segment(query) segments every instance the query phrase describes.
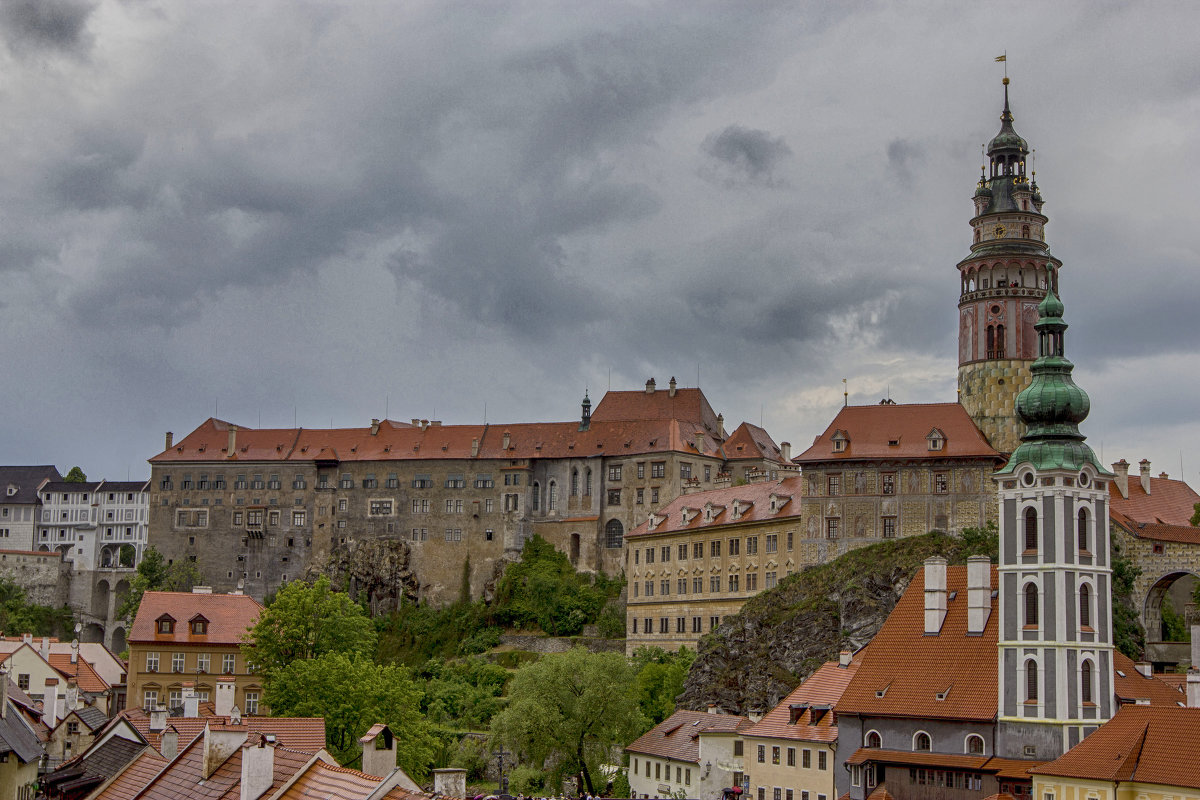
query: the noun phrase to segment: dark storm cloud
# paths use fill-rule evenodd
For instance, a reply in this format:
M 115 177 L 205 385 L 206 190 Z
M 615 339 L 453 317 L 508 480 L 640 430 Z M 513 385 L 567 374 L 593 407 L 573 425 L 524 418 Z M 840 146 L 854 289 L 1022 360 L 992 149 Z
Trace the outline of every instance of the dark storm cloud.
M 91 46 L 92 38 L 87 31 L 88 20 L 95 8 L 95 3 L 84 0 L 5 0 L 0 6 L 0 30 L 7 45 L 14 53 L 23 54 L 45 50 L 57 51 L 78 55 L 87 51 Z
M 732 183 L 743 182 L 772 185 L 777 181 L 776 172 L 779 164 L 793 153 L 782 137 L 773 137 L 766 131 L 746 128 L 735 124 L 728 126 L 718 133 L 708 134 L 701 146 L 702 150 L 724 167 L 722 180 Z
M 914 168 L 924 161 L 926 151 L 922 144 L 908 140 L 900 139 L 894 139 L 887 145 L 887 156 L 889 164 L 893 169 L 894 173 L 908 179 L 912 177 Z

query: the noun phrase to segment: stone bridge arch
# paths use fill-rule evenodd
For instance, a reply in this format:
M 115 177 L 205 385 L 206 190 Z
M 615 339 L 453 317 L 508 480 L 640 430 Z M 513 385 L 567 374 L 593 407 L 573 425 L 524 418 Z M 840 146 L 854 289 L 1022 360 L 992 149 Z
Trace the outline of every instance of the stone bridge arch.
M 1142 575 L 1139 581 L 1143 588 L 1141 610 L 1141 621 L 1146 633 L 1146 660 L 1151 661 L 1158 667 L 1190 662 L 1190 646 L 1186 641 L 1190 632 L 1185 626 L 1184 641 L 1170 639 L 1163 613 L 1164 605 L 1169 604 L 1177 615 L 1183 619 L 1193 607 L 1192 595 L 1200 580 L 1200 574 L 1186 569 L 1170 568 Z

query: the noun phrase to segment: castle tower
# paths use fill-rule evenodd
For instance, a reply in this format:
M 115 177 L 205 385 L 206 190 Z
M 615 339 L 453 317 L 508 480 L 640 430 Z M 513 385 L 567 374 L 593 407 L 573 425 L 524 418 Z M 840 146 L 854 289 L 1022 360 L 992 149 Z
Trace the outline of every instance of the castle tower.
M 974 196 L 973 239 L 970 254 L 956 266 L 960 273 L 958 390 L 960 402 L 996 449 L 1010 454 L 1019 443 L 1023 427 L 1013 408 L 1018 393 L 1028 385 L 1037 344 L 1034 329 L 1038 303 L 1048 288 L 1057 292 L 1057 271 L 1061 264 L 1047 249 L 1044 232 L 1047 217 L 1042 214 L 1043 201 L 1036 183 L 1036 173 L 1027 178 L 1028 143 L 1014 131 L 1008 95 L 1008 78 L 1004 78 L 1004 105 L 1001 130 L 986 147 L 989 164 L 985 165 Z
M 994 475 L 998 482 L 1000 535 L 999 576 L 999 730 L 997 756 L 1046 760 L 1058 757 L 1115 713 L 1107 483 L 1113 476 L 1099 462 L 1077 427 L 1090 411 L 1089 397 L 1072 380 L 1073 365 L 1064 355 L 1063 305 L 1051 289 L 1037 308 L 1038 358 L 1032 363 L 1030 384 L 1016 399 L 1016 411 L 1027 430 L 1007 464 Z

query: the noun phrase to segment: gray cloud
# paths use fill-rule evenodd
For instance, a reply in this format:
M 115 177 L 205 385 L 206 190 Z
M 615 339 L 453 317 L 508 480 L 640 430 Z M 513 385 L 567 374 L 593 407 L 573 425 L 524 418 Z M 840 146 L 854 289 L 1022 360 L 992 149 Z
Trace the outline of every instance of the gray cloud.
M 78 55 L 84 54 L 90 48 L 93 37 L 87 32 L 87 24 L 96 4 L 85 0 L 6 0 L 0 7 L 0 32 L 9 48 L 16 54 L 28 54 L 46 50 Z
M 773 137 L 766 131 L 747 128 L 734 124 L 728 126 L 718 133 L 708 134 L 701 146 L 703 151 L 722 166 L 723 180 L 732 183 L 742 182 L 766 185 L 773 185 L 777 182 L 776 170 L 792 152 L 782 137 Z

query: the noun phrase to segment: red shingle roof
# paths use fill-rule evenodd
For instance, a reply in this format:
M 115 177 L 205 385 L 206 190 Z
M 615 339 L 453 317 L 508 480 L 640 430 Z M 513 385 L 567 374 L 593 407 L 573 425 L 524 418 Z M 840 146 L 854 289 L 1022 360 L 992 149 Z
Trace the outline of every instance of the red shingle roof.
M 644 734 L 627 747 L 625 751 L 697 764 L 699 759 L 699 734 L 746 731 L 752 724 L 746 717 L 684 710 L 679 710 Z
M 1132 703 L 1139 701 L 1148 702 L 1155 707 L 1174 707 L 1187 700 L 1185 692 L 1178 686 L 1171 685 L 1158 677 L 1146 677 L 1137 671 L 1135 662 L 1117 650 L 1113 654 L 1114 676 L 1114 693 L 1121 702 Z
M 77 659 L 75 663 L 71 663 L 71 654 L 50 652 L 48 656 L 49 663 L 65 678 L 75 678 L 80 690 L 89 693 L 101 693 L 111 688 L 110 684 L 102 678 L 88 662 L 81 657 Z
M 715 434 L 718 429 L 717 418 L 702 391 L 697 388 L 677 389 L 673 398 L 668 387 L 648 393 L 644 391 L 607 391 L 592 413 L 592 421 L 637 420 L 659 420 L 676 419 L 685 420 L 700 424 L 707 430 Z
M 967 566 L 948 566 L 947 571 L 947 613 L 938 635 L 924 635 L 924 587 L 926 567 L 918 572 L 870 644 L 863 650 L 863 662 L 836 705 L 838 713 L 984 721 L 994 720 L 997 712 L 997 598 L 991 597 L 991 612 L 982 635 L 966 635 L 968 609 Z M 998 587 L 997 572 L 991 567 L 991 587 Z
M 314 798 L 333 800 L 365 800 L 379 785 L 384 780 L 380 777 L 368 775 L 357 770 L 338 766 L 317 760 L 299 775 L 283 794 L 279 795 L 278 800 L 310 800 Z
M 156 751 L 147 749 L 132 761 L 104 790 L 96 800 L 132 800 L 139 791 L 148 785 L 151 781 L 166 765 L 167 761 Z
M 274 734 L 279 745 L 298 751 L 314 753 L 324 748 L 326 739 L 324 718 L 295 718 L 246 716 L 242 718 L 240 727 L 248 733 Z M 196 717 L 168 717 L 166 722 L 178 732 L 178 743 L 182 745 L 201 733 L 208 724 L 215 729 L 230 730 L 229 717 L 212 715 Z M 149 716 L 141 709 L 126 709 L 119 714 L 157 750 L 161 745 L 161 731 L 151 732 Z
M 1189 526 L 1195 504 L 1200 502 L 1200 496 L 1182 480 L 1156 477 L 1149 478 L 1150 488 L 1149 495 L 1142 487 L 1140 475 L 1135 474 L 1128 477 L 1128 498 L 1122 497 L 1116 481 L 1111 481 L 1109 485 L 1110 510 L 1114 517 L 1124 517 L 1128 522 L 1182 526 Z
M 663 534 L 683 530 L 708 529 L 730 524 L 740 524 L 792 518 L 799 522 L 801 511 L 802 479 L 798 476 L 792 476 L 776 482 L 766 482 L 716 489 L 680 496 L 629 532 L 628 537 Z M 706 522 L 704 510 L 711 503 L 713 508 L 714 517 Z M 689 520 L 685 523 L 682 512 L 686 508 L 690 510 Z M 735 500 L 741 513 L 735 518 Z M 772 496 L 775 496 L 775 509 L 772 511 Z M 656 519 L 660 521 L 653 527 L 650 523 Z
M 778 462 L 782 460 L 782 455 L 779 447 L 764 429 L 746 422 L 738 426 L 724 443 L 722 448 L 727 460 L 751 459 L 758 460 L 766 459 Z
M 875 405 L 843 407 L 826 430 L 817 438 L 813 445 L 793 460 L 799 464 L 829 461 L 851 461 L 869 459 L 958 458 L 988 458 L 1002 461 L 1002 455 L 991 446 L 959 402 L 938 404 Z M 927 437 L 935 428 L 945 436 L 945 442 L 941 451 L 930 451 Z M 840 430 L 849 440 L 843 452 L 834 452 L 833 435 Z
M 747 731 L 744 735 L 819 742 L 832 742 L 837 740 L 836 718 L 830 709 L 839 699 L 862 662 L 860 657 L 843 668 L 838 662 L 828 662 L 823 665 Z M 796 723 L 791 722 L 794 709 L 798 713 Z
M 1200 708 L 1157 708 L 1141 706 L 1122 706 L 1113 718 L 1059 758 L 1033 770 L 1035 774 L 1112 781 L 1133 781 L 1200 790 L 1200 750 L 1195 746 L 1200 740 Z
M 130 643 L 214 644 L 229 645 L 240 644 L 247 630 L 254 625 L 264 607 L 248 595 L 187 593 L 147 591 L 144 595 L 128 639 Z M 208 621 L 207 634 L 193 635 L 187 621 L 199 611 Z M 175 620 L 174 633 L 157 634 L 156 620 L 167 613 Z

